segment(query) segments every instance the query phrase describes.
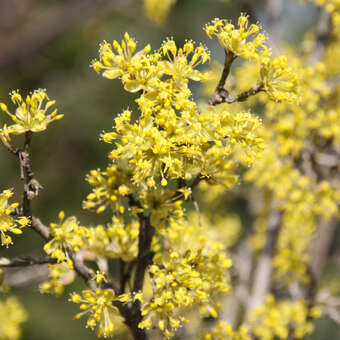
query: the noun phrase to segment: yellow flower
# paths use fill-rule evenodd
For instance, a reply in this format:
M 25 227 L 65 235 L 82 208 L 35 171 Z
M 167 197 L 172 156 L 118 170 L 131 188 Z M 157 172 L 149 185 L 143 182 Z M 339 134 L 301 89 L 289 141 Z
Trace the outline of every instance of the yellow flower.
M 67 247 L 71 247 L 74 251 L 78 251 L 84 244 L 83 238 L 87 232 L 87 228 L 80 226 L 75 216 L 68 217 L 64 221 L 65 215 L 62 210 L 59 214 L 59 224 L 51 223 L 50 226 L 50 231 L 52 239 L 44 245 L 44 249 L 46 253 L 52 257 L 57 258 L 59 263 L 67 260 L 70 266 L 72 266 L 72 263 L 70 259 L 68 254 Z
M 94 291 L 88 290 L 84 290 L 81 295 L 76 293 L 72 293 L 70 301 L 80 305 L 81 312 L 75 315 L 74 319 L 78 320 L 83 316 L 87 314 L 88 315 L 87 326 L 92 329 L 96 329 L 97 337 L 108 337 L 112 336 L 115 330 L 115 323 L 121 322 L 122 318 L 119 313 L 119 309 L 112 304 L 116 300 L 114 292 L 111 290 L 105 290 L 97 289 Z
M 99 53 L 99 61 L 95 60 L 92 62 L 91 67 L 98 73 L 102 72 L 102 76 L 109 79 L 121 78 L 122 81 L 126 90 L 130 92 L 135 92 L 146 88 L 148 82 L 149 82 L 160 73 L 157 62 L 161 55 L 157 54 L 147 55 L 151 49 L 150 45 L 148 45 L 142 50 L 134 54 L 137 45 L 134 39 L 130 37 L 128 33 L 125 32 L 124 39 L 120 44 L 115 40 L 112 45 L 104 41 L 100 46 Z
M 256 308 L 250 317 L 250 328 L 256 336 L 266 340 L 272 340 L 277 338 L 286 339 L 291 329 L 293 330 L 293 337 L 297 339 L 302 339 L 313 331 L 313 325 L 309 318 L 308 308 L 303 300 L 292 301 L 286 300 L 276 301 L 273 296 L 269 295 L 266 299 L 265 303 Z
M 23 228 L 29 225 L 30 221 L 27 217 L 23 216 L 14 217 L 13 214 L 15 210 L 19 205 L 19 203 L 15 203 L 9 204 L 8 201 L 13 195 L 13 190 L 4 190 L 0 195 L 0 226 L 1 242 L 2 246 L 8 246 L 13 243 L 11 236 L 6 233 L 10 232 L 17 235 L 22 234 L 22 228 Z
M 174 39 L 169 39 L 164 41 L 160 49 L 163 55 L 170 59 L 164 63 L 164 73 L 172 77 L 176 85 L 179 89 L 186 88 L 189 80 L 190 79 L 197 81 L 204 80 L 207 76 L 194 69 L 196 67 L 200 64 L 204 63 L 210 59 L 209 51 L 202 44 L 195 48 L 194 43 L 191 41 L 186 42 L 182 48 L 178 48 L 175 43 Z
M 260 74 L 264 89 L 270 98 L 275 101 L 279 102 L 283 101 L 292 102 L 296 102 L 297 98 L 298 84 L 298 78 L 296 73 L 291 68 L 287 66 L 287 57 L 281 56 L 274 59 L 271 59 L 266 57 L 261 60 L 261 69 Z
M 8 140 L 10 134 L 18 135 L 29 131 L 34 132 L 39 132 L 45 130 L 48 124 L 54 121 L 63 118 L 63 114 L 57 114 L 57 109 L 56 109 L 49 113 L 49 108 L 55 104 L 55 101 L 50 101 L 46 93 L 46 90 L 38 89 L 26 97 L 24 101 L 18 91 L 14 91 L 10 93 L 12 102 L 18 106 L 14 114 L 11 114 L 5 104 L 0 103 L 0 108 L 9 115 L 15 124 L 11 125 L 7 127 L 6 125 L 0 130 L 0 134 L 4 135 Z
M 248 19 L 245 14 L 242 14 L 238 19 L 238 29 L 230 22 L 226 20 L 217 18 L 205 26 L 205 31 L 210 39 L 214 34 L 218 39 L 221 45 L 227 50 L 231 52 L 236 56 L 246 59 L 259 59 L 261 50 L 264 46 L 266 38 L 261 32 L 260 34 L 261 27 L 257 24 L 251 24 L 249 27 Z

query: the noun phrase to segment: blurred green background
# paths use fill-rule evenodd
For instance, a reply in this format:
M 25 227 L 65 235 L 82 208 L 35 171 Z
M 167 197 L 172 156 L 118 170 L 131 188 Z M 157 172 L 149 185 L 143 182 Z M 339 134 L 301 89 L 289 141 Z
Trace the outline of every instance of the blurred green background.
M 119 80 L 111 81 L 98 76 L 89 66 L 92 59 L 97 57 L 98 46 L 101 41 L 121 40 L 125 31 L 136 38 L 141 49 L 149 42 L 155 50 L 167 36 L 172 36 L 180 45 L 186 38 L 205 43 L 212 52 L 212 58 L 223 62 L 223 51 L 216 42 L 209 40 L 202 30 L 203 25 L 215 17 L 236 19 L 241 11 L 249 13 L 252 21 L 261 21 L 265 30 L 271 39 L 270 27 L 266 19 L 266 0 L 233 0 L 229 1 L 213 0 L 178 0 L 164 25 L 159 27 L 148 20 L 143 11 L 143 2 L 136 0 L 0 0 L 0 101 L 9 104 L 8 92 L 19 88 L 23 96 L 37 88 L 46 88 L 50 98 L 57 100 L 56 107 L 66 116 L 62 120 L 51 124 L 45 132 L 34 135 L 32 145 L 32 158 L 34 174 L 44 188 L 38 198 L 32 205 L 34 213 L 45 223 L 56 221 L 59 210 L 64 210 L 67 216 L 74 215 L 85 225 L 102 221 L 95 215 L 82 210 L 82 201 L 90 190 L 84 178 L 89 169 L 105 167 L 109 146 L 98 141 L 101 131 L 111 129 L 115 115 L 128 107 L 135 109 L 134 96 L 124 91 Z M 77 311 L 77 307 L 67 301 L 68 295 L 74 287 L 68 287 L 62 297 L 40 295 L 36 285 L 32 287 L 23 283 L 24 287 L 15 291 L 29 313 L 29 319 L 23 326 L 23 340 L 95 339 L 95 334 L 84 328 L 84 321 L 71 321 Z M 305 31 L 315 26 L 317 12 L 314 6 L 294 1 L 285 0 L 281 24 L 281 34 L 284 40 L 298 45 Z M 14 187 L 16 194 L 16 200 L 20 200 L 22 190 L 17 159 L 0 147 L 0 189 Z M 9 249 L 0 248 L 0 257 L 39 253 L 43 242 L 31 231 L 25 231 L 25 238 L 18 238 Z M 338 339 L 340 332 L 332 322 L 320 319 L 315 334 L 315 339 Z M 1 112 L 0 123 L 6 122 L 6 116 Z M 200 95 L 195 91 L 196 99 Z M 77 281 L 74 285 L 83 284 Z

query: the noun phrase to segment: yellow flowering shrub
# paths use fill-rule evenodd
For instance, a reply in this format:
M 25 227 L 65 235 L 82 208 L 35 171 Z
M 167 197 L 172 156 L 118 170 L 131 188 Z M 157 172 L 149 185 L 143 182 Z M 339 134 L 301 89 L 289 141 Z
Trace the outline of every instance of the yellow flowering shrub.
M 101 132 L 100 140 L 110 146 L 106 166 L 89 171 L 86 177 L 90 190 L 82 204 L 84 209 L 103 219 L 98 224 L 82 225 L 75 216 L 65 217 L 63 210 L 58 213 L 59 222 L 45 225 L 34 213 L 30 202 L 39 194 L 40 186 L 32 170 L 30 142 L 33 134 L 47 129 L 49 123 L 64 117 L 49 109 L 56 103 L 49 99 L 45 90 L 36 90 L 24 100 L 18 91 L 10 92 L 11 100 L 17 107 L 14 115 L 3 102 L 0 107 L 13 121 L 13 125 L 1 124 L 0 143 L 18 159 L 23 187 L 22 203 L 8 203 L 14 191 L 6 189 L 0 193 L 0 230 L 2 247 L 12 244 L 12 234 L 19 235 L 28 226 L 43 238 L 44 257 L 0 258 L 0 292 L 7 292 L 7 267 L 46 265 L 49 273 L 40 285 L 40 292 L 61 295 L 78 275 L 87 287 L 74 286 L 69 301 L 79 305 L 80 311 L 73 319 L 86 318 L 86 326 L 96 332 L 97 337 L 111 337 L 122 330 L 129 331 L 135 340 L 182 338 L 204 340 L 222 339 L 249 340 L 301 339 L 313 332 L 313 319 L 320 317 L 317 288 L 320 274 L 313 267 L 315 240 L 322 221 L 331 222 L 339 217 L 340 192 L 339 179 L 340 106 L 337 62 L 340 20 L 337 15 L 338 1 L 319 1 L 318 5 L 326 7 L 331 14 L 330 42 L 322 46 L 322 56 L 316 62 L 313 50 L 319 50 L 322 38 L 307 33 L 302 43 L 303 53 L 284 46 L 282 55 L 276 52 L 259 23 L 251 23 L 249 15 L 241 14 L 234 25 L 231 20 L 215 18 L 203 28 L 209 38 L 216 37 L 225 55 L 224 66 L 213 60 L 209 72 L 201 69 L 213 59 L 206 45 L 187 40 L 180 44 L 173 38 L 166 38 L 155 51 L 149 44 L 138 50 L 136 39 L 125 33 L 121 41 L 100 43 L 98 59 L 92 60 L 91 69 L 108 81 L 119 80 L 125 90 L 135 96 L 134 104 L 114 116 L 112 129 Z M 27 317 L 16 301 L 10 298 L 0 305 L 0 339 L 17 339 L 20 334 L 19 324 Z M 148 17 L 158 24 L 163 23 L 175 1 L 144 0 L 144 8 Z M 209 99 L 197 101 L 192 82 L 200 82 Z M 24 143 L 12 144 L 15 135 L 23 135 Z M 234 65 L 237 58 L 244 60 Z
M 277 337 L 280 339 L 287 339 L 291 333 L 294 339 L 301 339 L 312 332 L 313 328 L 313 324 L 311 318 L 319 317 L 320 313 L 316 307 L 310 310 L 307 307 L 303 300 L 299 300 L 293 302 L 289 300 L 275 301 L 275 297 L 271 296 L 267 296 L 265 304 L 260 306 L 256 309 L 254 311 L 250 319 L 250 326 L 255 335 L 265 340 L 272 340 Z

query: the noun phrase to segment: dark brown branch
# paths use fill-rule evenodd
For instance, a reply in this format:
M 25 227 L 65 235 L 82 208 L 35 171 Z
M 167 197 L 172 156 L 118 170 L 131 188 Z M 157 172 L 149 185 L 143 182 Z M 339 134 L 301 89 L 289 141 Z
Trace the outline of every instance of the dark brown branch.
M 127 276 L 126 278 L 125 269 L 125 262 L 121 259 L 119 260 L 120 272 L 120 293 L 123 294 L 125 290 L 126 282 Z
M 209 100 L 207 104 L 214 106 L 222 103 L 226 103 L 230 104 L 236 102 L 244 102 L 247 98 L 256 94 L 263 90 L 263 84 L 261 83 L 256 84 L 253 88 L 250 89 L 235 96 L 231 95 L 228 90 L 225 89 L 225 83 L 227 79 L 230 72 L 231 66 L 236 57 L 231 51 L 225 50 L 225 57 L 224 68 L 222 72 L 220 80 L 214 93 Z
M 22 257 L 19 257 L 11 259 L 5 258 L 0 258 L 0 267 L 4 268 L 5 267 L 21 267 L 35 265 L 49 264 L 53 264 L 57 263 L 57 259 L 48 257 L 42 258 L 37 258 L 30 256 L 26 256 Z
M 255 95 L 260 92 L 264 90 L 263 85 L 262 83 L 258 83 L 252 88 L 248 90 L 238 94 L 235 96 L 231 95 L 228 91 L 223 89 L 223 92 L 222 90 L 217 94 L 216 95 L 216 91 L 209 101 L 209 104 L 214 106 L 222 103 L 226 103 L 231 104 L 237 102 L 242 102 L 249 98 L 251 96 Z
M 239 94 L 235 96 L 233 101 L 230 103 L 235 102 L 241 102 L 245 101 L 249 97 L 255 95 L 260 92 L 264 90 L 263 85 L 262 83 L 258 83 L 252 88 Z
M 150 218 L 151 217 L 139 216 L 140 220 L 140 227 L 138 245 L 138 249 L 137 266 L 135 275 L 134 279 L 133 290 L 135 292 L 140 291 L 143 287 L 145 272 L 148 266 L 151 262 L 154 254 L 150 251 L 152 240 L 154 233 L 154 227 L 151 225 Z
M 140 225 L 138 241 L 138 247 L 137 266 L 133 286 L 133 291 L 136 292 L 142 289 L 143 285 L 145 272 L 147 267 L 151 262 L 153 255 L 154 254 L 150 251 L 152 239 L 154 234 L 154 228 L 151 224 L 150 220 L 150 216 L 146 216 L 142 213 L 138 213 L 138 216 Z M 132 196 L 134 195 L 128 195 L 130 206 L 135 206 L 142 209 L 141 203 Z
M 230 96 L 229 92 L 223 87 L 225 87 L 225 83 L 228 77 L 230 72 L 231 66 L 236 57 L 231 51 L 225 50 L 225 56 L 224 67 L 221 76 L 220 80 L 214 93 L 207 103 L 210 105 L 214 105 L 219 104 L 226 101 Z
M 26 216 L 31 216 L 30 200 L 35 196 L 36 196 L 39 190 L 39 184 L 36 180 L 37 186 L 33 185 L 33 178 L 34 174 L 32 170 L 29 151 L 32 135 L 31 131 L 25 132 L 25 141 L 23 150 L 19 150 L 18 157 L 19 155 L 21 178 L 24 182 L 23 203 L 22 202 L 23 210 L 23 214 Z

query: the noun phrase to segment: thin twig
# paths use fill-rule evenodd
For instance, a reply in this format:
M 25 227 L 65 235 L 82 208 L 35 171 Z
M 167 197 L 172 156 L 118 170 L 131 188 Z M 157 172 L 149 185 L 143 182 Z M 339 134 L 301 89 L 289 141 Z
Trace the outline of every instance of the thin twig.
M 221 76 L 220 80 L 214 93 L 207 103 L 210 105 L 214 105 L 219 104 L 226 101 L 230 96 L 229 92 L 225 89 L 225 84 L 230 72 L 231 66 L 236 57 L 231 51 L 225 49 L 225 56 L 224 67 Z
M 35 265 L 49 264 L 53 264 L 57 263 L 57 259 L 48 257 L 41 258 L 37 258 L 30 256 L 26 256 L 22 257 L 19 257 L 11 259 L 5 258 L 0 258 L 0 267 L 4 268 L 5 267 L 21 267 Z
M 42 223 L 40 219 L 36 217 L 32 216 L 31 227 L 46 241 L 48 241 L 50 238 L 50 231 L 48 227 Z
M 18 156 L 18 150 L 13 147 L 6 138 L 2 135 L 0 135 L 0 141 L 3 146 L 11 153 L 17 156 Z

